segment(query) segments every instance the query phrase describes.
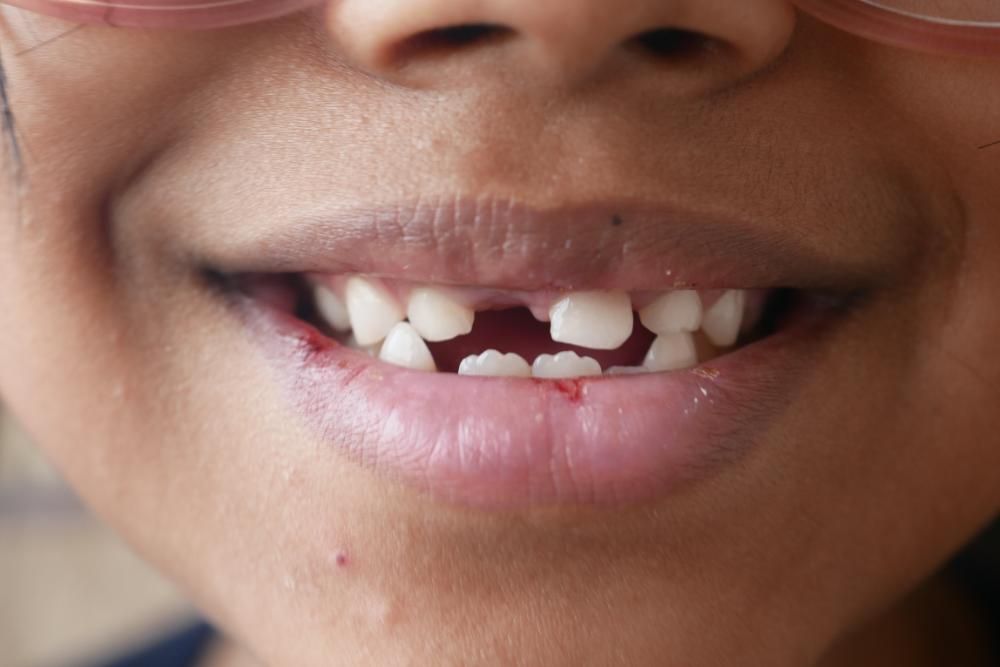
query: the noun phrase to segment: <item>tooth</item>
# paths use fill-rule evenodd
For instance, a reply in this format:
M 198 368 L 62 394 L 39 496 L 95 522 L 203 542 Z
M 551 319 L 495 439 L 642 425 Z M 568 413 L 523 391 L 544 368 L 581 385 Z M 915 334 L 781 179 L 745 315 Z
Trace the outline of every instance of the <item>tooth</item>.
M 394 326 L 386 337 L 379 353 L 379 358 L 385 362 L 415 370 L 436 372 L 436 366 L 432 356 L 425 342 L 411 325 L 405 322 L 399 322 Z
M 474 323 L 475 311 L 455 301 L 440 289 L 426 288 L 416 288 L 409 297 L 407 315 L 410 322 L 424 340 L 434 342 L 446 341 L 471 332 Z
M 458 374 L 469 376 L 516 377 L 530 377 L 532 373 L 531 368 L 525 359 L 514 353 L 503 354 L 495 350 L 488 350 L 478 356 L 472 355 L 464 359 L 459 366 Z
M 697 353 L 693 336 L 687 332 L 660 335 L 653 342 L 643 362 L 644 367 L 653 372 L 658 372 L 676 370 L 694 367 L 698 362 Z
M 353 332 L 359 344 L 365 346 L 377 343 L 387 336 L 394 326 L 404 319 L 404 313 L 395 299 L 381 285 L 360 277 L 353 277 L 347 281 L 345 288 L 345 299 Z
M 702 324 L 702 328 L 706 335 L 713 344 L 720 347 L 732 346 L 738 338 L 742 324 L 746 297 L 745 290 L 727 290 L 718 301 L 705 312 Z
M 317 286 L 314 291 L 316 306 L 323 320 L 338 332 L 350 331 L 351 327 L 350 318 L 345 304 L 334 292 L 323 286 Z
M 537 357 L 532 366 L 532 376 L 537 378 L 556 379 L 561 379 L 601 375 L 601 367 L 597 361 L 589 357 L 582 357 L 571 351 L 566 351 L 553 355 L 544 354 Z
M 692 332 L 700 328 L 702 321 L 703 309 L 700 297 L 695 290 L 678 290 L 667 292 L 641 310 L 639 314 L 641 323 L 653 333 L 660 334 L 676 333 L 681 331 Z
M 627 293 L 620 291 L 572 292 L 555 303 L 550 310 L 551 328 L 551 338 L 555 341 L 595 349 L 614 349 L 622 345 L 631 336 L 633 329 L 633 313 L 630 299 Z

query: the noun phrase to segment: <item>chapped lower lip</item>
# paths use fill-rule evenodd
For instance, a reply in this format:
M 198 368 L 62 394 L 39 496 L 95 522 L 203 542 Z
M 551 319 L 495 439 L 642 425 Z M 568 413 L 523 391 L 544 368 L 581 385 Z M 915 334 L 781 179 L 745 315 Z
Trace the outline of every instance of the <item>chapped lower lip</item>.
M 590 378 L 560 381 L 511 378 L 484 378 L 417 372 L 390 366 L 336 343 L 299 319 L 254 299 L 242 297 L 240 309 L 296 412 L 322 439 L 352 462 L 446 502 L 486 509 L 513 509 L 565 505 L 618 505 L 645 501 L 668 494 L 684 483 L 709 475 L 750 452 L 789 402 L 821 344 L 823 326 L 830 318 L 819 312 L 802 315 L 774 335 L 690 371 L 633 376 Z

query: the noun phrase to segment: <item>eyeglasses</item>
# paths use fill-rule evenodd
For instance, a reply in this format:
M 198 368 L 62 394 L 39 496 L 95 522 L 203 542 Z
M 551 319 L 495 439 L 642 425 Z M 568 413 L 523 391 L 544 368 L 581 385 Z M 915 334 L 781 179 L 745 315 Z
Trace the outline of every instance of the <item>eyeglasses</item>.
M 831 25 L 869 39 L 892 45 L 927 51 L 971 55 L 1000 56 L 1000 0 L 792 0 L 800 9 Z M 79 23 L 94 23 L 122 27 L 190 29 L 218 28 L 261 21 L 285 15 L 320 3 L 325 0 L 0 0 L 28 10 Z
M 844 30 L 875 41 L 918 50 L 945 53 L 986 56 L 1000 56 L 1000 0 L 793 0 L 801 9 L 821 20 Z

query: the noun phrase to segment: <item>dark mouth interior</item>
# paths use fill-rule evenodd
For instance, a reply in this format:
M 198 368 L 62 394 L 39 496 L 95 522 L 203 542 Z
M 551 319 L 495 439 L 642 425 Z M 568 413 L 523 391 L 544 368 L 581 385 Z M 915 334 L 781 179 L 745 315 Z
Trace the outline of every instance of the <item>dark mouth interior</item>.
M 636 366 L 641 364 L 647 351 L 655 336 L 640 325 L 638 319 L 631 338 L 619 348 L 612 350 L 596 350 L 567 345 L 553 341 L 550 336 L 549 323 L 537 321 L 528 309 L 523 307 L 509 309 L 477 312 L 474 326 L 471 333 L 446 342 L 428 344 L 440 371 L 457 372 L 460 362 L 469 355 L 477 355 L 488 349 L 496 349 L 505 353 L 515 352 L 525 359 L 531 360 L 542 354 L 554 354 L 566 350 L 572 350 L 583 356 L 588 356 L 597 360 L 603 368 L 615 366 Z
M 550 338 L 549 323 L 537 321 L 526 307 L 478 311 L 473 330 L 468 334 L 449 341 L 428 344 L 439 370 L 445 372 L 457 372 L 462 359 L 494 348 L 505 353 L 514 352 L 529 360 L 541 355 L 570 350 L 596 359 L 604 369 L 616 366 L 639 366 L 655 337 L 653 333 L 644 328 L 636 317 L 634 331 L 629 340 L 615 350 L 597 350 L 558 343 Z M 344 336 L 332 331 L 317 313 L 310 290 L 304 278 L 297 274 L 247 274 L 223 281 L 231 287 L 271 306 L 293 315 L 332 339 L 343 342 Z M 753 329 L 742 334 L 735 347 L 739 348 L 769 336 L 782 328 L 785 322 L 807 302 L 805 293 L 798 290 L 782 288 L 769 291 L 760 320 Z M 701 334 L 696 334 L 700 359 L 719 355 Z

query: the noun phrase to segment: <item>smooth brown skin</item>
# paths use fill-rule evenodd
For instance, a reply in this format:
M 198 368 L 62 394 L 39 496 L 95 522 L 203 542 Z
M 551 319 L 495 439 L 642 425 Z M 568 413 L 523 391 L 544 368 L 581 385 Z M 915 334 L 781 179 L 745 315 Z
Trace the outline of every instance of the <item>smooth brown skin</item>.
M 0 395 L 89 502 L 148 558 L 180 582 L 221 627 L 274 667 L 371 664 L 678 665 L 842 665 L 891 650 L 934 664 L 931 651 L 914 650 L 906 596 L 1000 510 L 998 291 L 1000 287 L 1000 152 L 976 148 L 1000 137 L 1000 61 L 950 58 L 879 47 L 800 16 L 778 0 L 545 0 L 341 0 L 324 9 L 260 25 L 209 33 L 151 33 L 88 27 L 21 54 L 69 25 L 5 8 L 0 42 L 25 156 L 26 190 L 19 196 L 9 175 L 0 194 Z M 455 193 L 510 198 L 543 207 L 626 195 L 750 213 L 760 227 L 795 236 L 833 258 L 864 252 L 880 260 L 871 300 L 838 327 L 796 398 L 751 457 L 652 505 L 614 510 L 570 509 L 492 515 L 438 504 L 347 463 L 298 425 L 240 320 L 199 279 L 192 253 L 292 223 L 288 215 L 303 201 L 382 202 Z M 654 60 L 624 44 L 638 32 L 673 25 L 704 33 L 729 47 L 706 59 Z M 511 26 L 513 37 L 445 54 L 392 48 L 423 29 L 484 20 Z M 974 641 L 949 634 L 934 640 L 949 651 L 975 651 Z

